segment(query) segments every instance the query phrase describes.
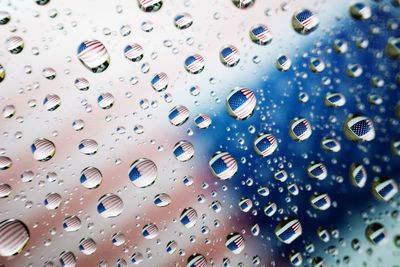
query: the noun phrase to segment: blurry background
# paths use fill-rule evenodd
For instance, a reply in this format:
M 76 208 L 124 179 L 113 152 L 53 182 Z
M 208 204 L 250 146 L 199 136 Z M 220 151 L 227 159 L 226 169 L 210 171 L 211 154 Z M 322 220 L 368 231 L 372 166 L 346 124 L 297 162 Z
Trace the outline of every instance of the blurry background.
M 73 251 L 78 266 L 96 266 L 102 262 L 114 267 L 120 258 L 130 264 L 132 254 L 140 252 L 144 258 L 142 266 L 185 266 L 191 253 L 201 253 L 210 265 L 221 266 L 224 258 L 229 258 L 231 266 L 251 266 L 259 260 L 261 266 L 290 266 L 289 253 L 296 250 L 303 255 L 303 265 L 311 266 L 314 258 L 321 257 L 328 266 L 396 266 L 399 256 L 399 199 L 397 195 L 388 203 L 376 201 L 370 192 L 374 177 L 389 177 L 399 182 L 400 159 L 391 152 L 391 142 L 400 139 L 399 117 L 394 113 L 399 97 L 398 60 L 389 59 L 384 52 L 388 37 L 399 36 L 399 8 L 394 1 L 364 1 L 371 7 L 372 17 L 365 21 L 357 21 L 349 15 L 350 1 L 257 1 L 248 9 L 237 8 L 230 0 L 184 1 L 165 0 L 158 12 L 143 12 L 136 1 L 52 0 L 43 6 L 29 0 L 0 1 L 0 10 L 9 13 L 10 21 L 0 27 L 0 63 L 7 74 L 0 84 L 0 109 L 13 104 L 16 113 L 10 118 L 0 117 L 1 132 L 0 153 L 12 159 L 12 167 L 0 171 L 0 182 L 12 187 L 9 197 L 0 199 L 0 221 L 15 218 L 24 222 L 30 231 L 30 240 L 21 253 L 12 257 L 0 257 L 0 263 L 6 266 L 58 266 L 60 252 Z M 257 106 L 252 117 L 243 121 L 234 120 L 226 111 L 225 102 L 230 91 L 237 86 L 245 86 L 253 90 L 257 99 Z M 77 50 L 82 41 L 96 39 L 104 44 L 110 57 L 109 67 L 102 73 L 92 73 L 78 59 Z M 373 120 L 377 136 L 372 142 L 356 143 L 348 141 L 343 134 L 343 122 L 351 114 L 364 114 Z M 131 164 L 139 158 L 149 158 L 157 165 L 158 175 L 154 185 L 138 189 L 131 182 L 128 175 Z M 231 180 L 221 181 L 211 174 L 208 163 L 216 151 L 228 151 L 238 162 L 238 171 Z M 299 218 L 304 233 L 290 245 L 282 244 L 274 234 L 275 226 L 286 216 Z M 303 8 L 312 9 L 320 21 L 319 29 L 306 36 L 294 32 L 291 23 L 292 14 Z M 124 203 L 123 211 L 117 218 L 104 218 L 96 211 L 99 198 L 108 192 L 118 195 Z M 278 148 L 273 155 L 262 159 L 253 151 L 253 141 L 260 132 L 272 133 L 278 139 Z M 296 117 L 308 118 L 314 133 L 304 142 L 293 142 L 288 133 L 290 122 Z M 46 162 L 36 161 L 30 147 L 36 138 L 47 138 L 56 146 L 55 156 Z M 371 222 L 379 222 L 385 226 L 388 242 L 381 247 L 367 242 L 364 231 Z M 253 43 L 249 36 L 250 27 L 259 23 L 268 25 L 273 36 L 272 42 L 264 47 Z M 104 176 L 98 189 L 86 189 L 80 182 L 81 171 L 88 166 L 97 167 Z M 369 174 L 366 186 L 360 189 L 350 185 L 349 168 L 354 161 L 363 164 Z M 186 162 L 179 162 L 172 153 L 175 143 L 185 139 L 194 145 L 194 157 Z M 229 44 L 238 48 L 240 63 L 231 69 L 221 63 L 219 53 L 222 47 Z M 168 113 L 175 105 L 185 105 L 190 111 L 189 120 L 180 127 L 169 123 Z M 195 76 L 185 71 L 184 60 L 193 53 L 204 57 L 205 69 Z M 310 196 L 315 192 L 329 193 L 333 205 L 326 211 L 318 211 L 310 205 Z M 237 256 L 224 245 L 230 232 L 242 233 L 245 243 L 245 249 Z M 306 168 L 312 161 L 325 163 L 329 176 L 323 181 L 309 179 Z M 185 207 L 193 207 L 199 216 L 194 228 L 186 229 L 178 220 Z M 144 58 L 137 63 L 124 58 L 124 48 L 133 42 L 143 46 Z M 342 108 L 330 108 L 323 104 L 326 92 L 342 92 L 347 102 Z M 168 75 L 168 89 L 157 93 L 151 86 L 152 77 L 161 71 Z M 342 144 L 339 153 L 325 152 L 319 144 L 324 137 L 334 137 Z M 194 25 L 180 31 L 174 24 L 174 17 L 181 12 L 190 13 Z M 83 139 L 94 139 L 98 144 L 97 154 L 87 156 L 78 149 Z M 77 215 L 83 223 L 77 232 L 66 232 L 63 227 L 64 218 Z M 96 251 L 89 256 L 79 251 L 80 239 L 90 237 L 96 242 Z M 21 37 L 25 46 L 19 54 L 9 53 L 7 40 L 15 35 Z M 56 210 L 47 210 L 44 204 L 47 194 L 59 193 L 63 200 Z M 276 58 L 284 54 L 292 59 L 292 68 L 286 72 L 279 72 L 275 66 Z M 197 129 L 194 119 L 200 112 L 209 115 L 213 121 L 209 129 Z M 142 236 L 142 227 L 148 223 L 157 224 L 159 235 L 150 241 Z M 53 111 L 48 111 L 43 103 L 48 94 L 58 94 L 62 104 Z M 311 57 L 321 57 L 327 66 L 322 73 L 313 73 L 308 66 Z M 103 93 L 111 93 L 115 100 L 111 109 L 101 109 L 97 99 Z M 346 74 L 347 65 L 354 63 L 361 64 L 364 73 L 356 80 Z M 172 203 L 165 207 L 154 206 L 153 197 L 160 193 L 168 193 Z M 348 43 L 348 51 L 342 55 L 333 51 L 333 42 L 340 39 Z M 276 203 L 278 210 L 274 216 L 268 218 L 262 210 L 269 201 Z M 242 212 L 237 204 L 242 198 L 248 198 L 254 203 L 250 212 Z M 87 91 L 79 91 L 73 83 L 79 77 L 86 78 L 90 85 Z M 279 168 L 287 171 L 289 178 L 285 183 L 274 180 L 274 174 Z M 127 240 L 120 246 L 113 245 L 111 239 L 116 232 L 122 232 Z M 321 241 L 315 231 L 320 227 L 327 230 L 331 237 L 328 243 Z M 299 194 L 293 197 L 286 188 L 291 182 L 299 186 Z M 382 105 L 371 104 L 367 99 L 372 93 L 382 98 Z M 172 240 L 177 241 L 177 251 L 170 255 L 165 247 Z M 53 68 L 57 76 L 51 80 L 43 75 L 44 68 Z M 271 195 L 263 198 L 256 190 L 261 186 L 268 186 Z M 72 125 L 78 119 L 84 121 L 84 128 L 77 132 Z M 222 210 L 216 214 L 209 206 L 218 200 Z M 260 228 L 259 236 L 253 236 L 250 229 L 257 223 Z M 361 248 L 358 252 L 350 245 L 355 238 L 359 240 Z M 357 41 L 368 40 L 368 48 L 357 48 Z M 383 86 L 373 86 L 373 76 L 383 80 Z M 193 185 L 184 185 L 184 176 L 193 177 Z M 201 92 L 195 97 L 189 90 L 196 85 Z M 304 103 L 299 100 L 299 95 L 306 93 L 310 99 Z M 143 24 L 154 27 L 150 32 L 143 31 Z

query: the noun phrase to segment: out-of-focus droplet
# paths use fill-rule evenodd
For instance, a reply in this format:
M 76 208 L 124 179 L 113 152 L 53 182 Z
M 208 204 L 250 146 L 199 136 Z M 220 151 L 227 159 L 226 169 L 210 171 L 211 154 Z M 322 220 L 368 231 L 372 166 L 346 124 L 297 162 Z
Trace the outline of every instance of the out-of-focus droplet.
M 38 6 L 43 6 L 48 4 L 50 1 L 51 0 L 35 0 L 36 4 L 40 5 Z
M 0 170 L 5 170 L 9 169 L 12 165 L 12 161 L 11 158 L 10 158 L 6 156 L 0 156 Z
M 365 230 L 365 235 L 367 239 L 371 244 L 376 245 L 382 245 L 388 242 L 388 234 L 384 226 L 380 223 L 372 223 L 368 225 Z
M 6 72 L 3 66 L 0 64 L 0 83 L 4 80 L 6 76 Z
M 0 222 L 0 234 L 1 238 L 0 247 L 0 256 L 7 257 L 15 255 L 21 253 L 24 248 L 27 244 L 30 238 L 30 234 L 28 229 L 24 222 L 16 219 L 8 219 Z
M 9 13 L 10 12 L 4 11 L 0 11 L 0 25 L 4 25 L 8 23 L 11 19 L 11 17 Z
M 8 197 L 11 193 L 12 192 L 12 188 L 9 184 L 3 183 L 1 183 L 0 186 L 0 198 L 4 198 Z
M 254 3 L 257 1 L 253 0 L 232 0 L 232 3 L 237 7 L 241 9 L 245 9 L 249 8 L 254 5 Z
M 398 192 L 398 185 L 395 180 L 390 178 L 384 177 L 380 177 L 376 179 L 375 179 L 372 184 L 372 192 L 375 198 L 381 201 L 390 201 Z
M 24 48 L 24 42 L 22 38 L 18 36 L 14 36 L 9 38 L 6 40 L 6 46 L 9 52 L 13 54 L 19 54 Z
M 355 2 L 357 3 L 352 3 L 350 6 L 350 10 L 349 10 L 352 17 L 358 20 L 366 20 L 370 18 L 371 16 L 371 8 L 366 4 L 362 2 Z
M 163 1 L 161 0 L 137 0 L 139 5 L 140 9 L 146 12 L 155 12 L 161 9 L 162 5 L 163 5 Z
M 175 25 L 177 28 L 182 30 L 188 28 L 193 24 L 193 20 L 191 15 L 185 12 L 183 13 L 181 13 L 175 16 L 174 21 Z

